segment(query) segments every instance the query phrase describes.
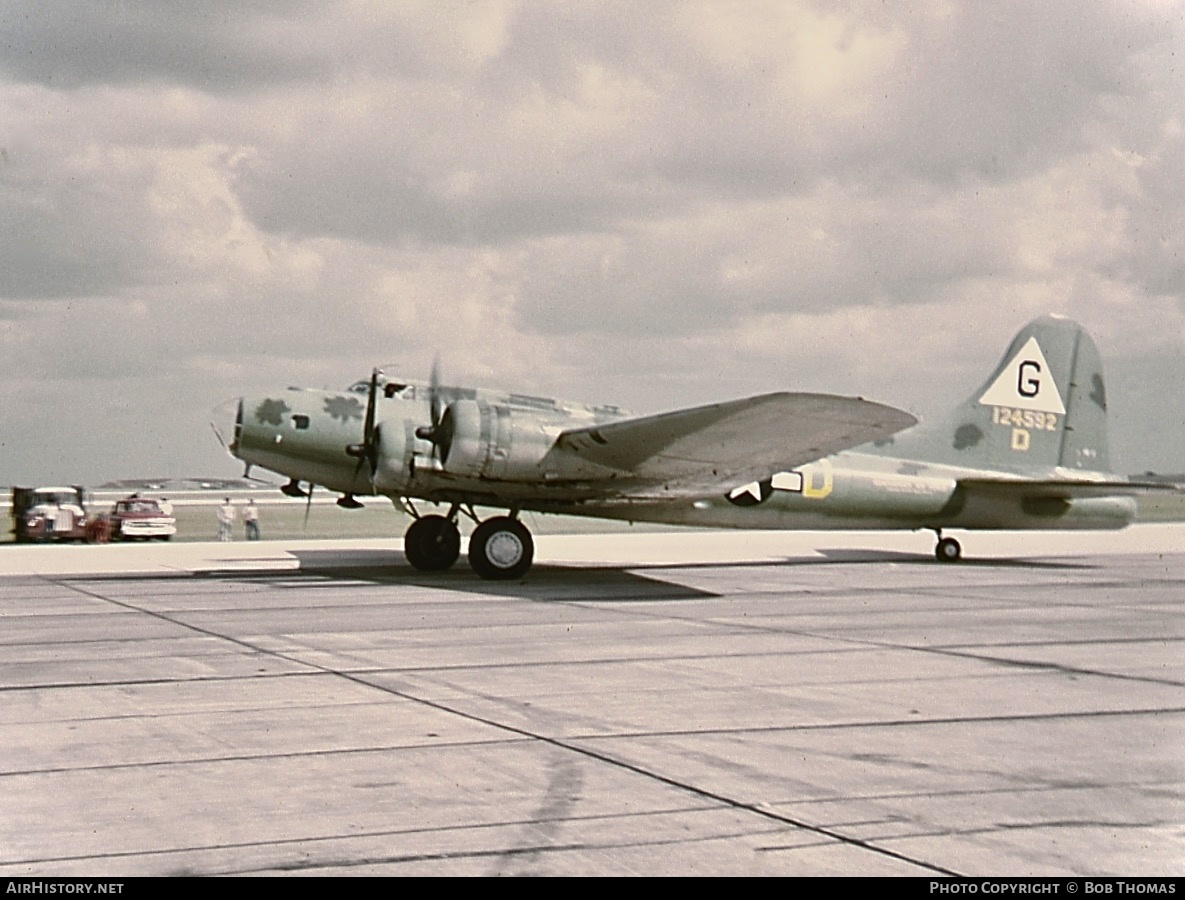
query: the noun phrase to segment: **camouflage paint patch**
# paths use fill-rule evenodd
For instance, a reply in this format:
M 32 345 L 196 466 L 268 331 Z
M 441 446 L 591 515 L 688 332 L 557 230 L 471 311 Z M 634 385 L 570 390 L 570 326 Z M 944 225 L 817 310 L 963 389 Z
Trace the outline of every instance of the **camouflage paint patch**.
M 345 423 L 352 419 L 362 420 L 365 408 L 358 398 L 351 396 L 335 396 L 326 399 L 324 403 L 324 410 L 331 418 L 340 420 Z
M 1090 394 L 1090 398 L 1099 408 L 1105 412 L 1107 408 L 1105 386 L 1100 372 L 1092 375 L 1092 390 Z
M 290 410 L 289 406 L 281 400 L 274 400 L 269 398 L 261 402 L 257 407 L 254 414 L 257 422 L 278 426 L 282 425 L 284 417 Z
M 973 424 L 964 424 L 955 431 L 952 446 L 957 450 L 965 450 L 978 445 L 985 435 L 980 428 Z

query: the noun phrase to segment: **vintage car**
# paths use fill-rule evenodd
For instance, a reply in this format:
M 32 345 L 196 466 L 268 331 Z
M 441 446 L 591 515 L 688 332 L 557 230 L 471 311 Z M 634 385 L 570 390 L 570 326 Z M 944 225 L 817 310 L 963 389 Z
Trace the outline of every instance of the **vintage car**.
M 79 487 L 49 487 L 29 488 L 15 487 L 12 491 L 11 513 L 13 520 L 13 534 L 17 542 L 78 541 L 89 539 L 88 520 L 84 505 L 83 490 Z
M 159 500 L 132 496 L 118 501 L 107 518 L 111 538 L 117 540 L 148 539 L 170 540 L 177 532 L 175 518 L 164 509 Z

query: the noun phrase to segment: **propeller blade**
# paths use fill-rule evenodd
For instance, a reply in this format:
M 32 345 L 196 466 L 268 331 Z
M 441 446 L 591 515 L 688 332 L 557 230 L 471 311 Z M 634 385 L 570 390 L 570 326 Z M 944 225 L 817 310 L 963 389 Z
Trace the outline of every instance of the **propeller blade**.
M 368 445 L 372 442 L 375 425 L 377 390 L 378 377 L 380 373 L 379 369 L 375 368 L 372 372 L 369 389 L 368 401 L 363 435 L 364 445 Z
M 373 430 L 372 437 L 368 449 L 367 459 L 369 464 L 370 478 L 370 483 L 373 488 L 377 474 L 379 451 L 381 444 L 381 425 L 376 425 Z
M 439 452 L 439 458 L 442 463 L 447 463 L 456 430 L 455 414 L 451 406 L 445 409 L 441 424 L 436 430 L 434 441 L 434 452 Z
M 438 353 L 433 362 L 430 378 L 429 389 L 429 399 L 431 424 L 417 427 L 415 431 L 416 438 L 432 443 L 432 458 L 441 459 L 441 443 L 446 430 L 441 425 L 447 426 L 449 418 L 440 381 L 440 361 Z
M 436 429 L 440 424 L 443 413 L 443 404 L 440 389 L 440 358 L 438 353 L 434 358 L 430 376 L 430 411 L 432 428 Z
M 346 447 L 346 453 L 358 459 L 352 479 L 356 481 L 364 461 L 369 463 L 371 485 L 373 485 L 376 474 L 377 464 L 377 435 L 376 416 L 379 369 L 374 367 L 370 381 L 363 431 L 363 440 L 361 444 L 351 444 Z
M 303 526 L 304 530 L 307 530 L 307 528 L 313 495 L 314 485 L 310 480 L 307 496 L 306 510 L 305 511 Z

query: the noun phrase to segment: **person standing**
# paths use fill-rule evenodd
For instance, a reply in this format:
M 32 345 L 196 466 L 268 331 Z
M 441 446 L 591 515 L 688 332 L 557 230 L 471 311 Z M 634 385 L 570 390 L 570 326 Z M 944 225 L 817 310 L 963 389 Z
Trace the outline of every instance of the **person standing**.
M 236 511 L 228 496 L 224 501 L 223 505 L 219 509 L 217 515 L 219 525 L 218 536 L 220 541 L 227 542 L 232 540 L 232 530 L 236 517 Z
M 247 540 L 254 541 L 260 539 L 259 518 L 259 512 L 252 499 L 248 501 L 243 513 Z

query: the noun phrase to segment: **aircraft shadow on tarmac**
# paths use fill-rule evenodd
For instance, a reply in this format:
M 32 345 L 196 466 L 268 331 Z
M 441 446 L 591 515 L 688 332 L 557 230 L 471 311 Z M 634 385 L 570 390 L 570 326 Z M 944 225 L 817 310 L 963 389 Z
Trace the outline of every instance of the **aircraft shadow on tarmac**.
M 425 574 L 411 567 L 400 554 L 393 557 L 389 551 L 351 551 L 344 556 L 339 550 L 312 550 L 294 551 L 299 565 L 298 573 L 286 572 L 282 577 L 290 582 L 293 576 L 411 586 L 503 596 L 539 601 L 592 602 L 597 600 L 619 602 L 688 600 L 720 596 L 714 592 L 688 586 L 665 578 L 662 573 L 715 568 L 760 569 L 843 564 L 946 566 L 928 555 L 896 551 L 838 548 L 819 550 L 817 556 L 739 562 L 641 563 L 637 564 L 581 566 L 538 564 L 523 580 L 500 582 L 480 579 L 464 565 L 447 572 Z M 1088 562 L 1060 559 L 986 559 L 961 561 L 960 566 L 1057 570 L 1093 568 Z M 220 572 L 220 577 L 277 577 L 272 575 Z
M 530 574 L 522 580 L 501 582 L 481 579 L 466 566 L 459 565 L 449 572 L 423 573 L 413 568 L 399 555 L 395 562 L 388 551 L 353 554 L 345 561 L 337 551 L 294 551 L 299 564 L 299 574 L 396 586 L 413 586 L 491 595 L 509 596 L 537 601 L 656 601 L 685 600 L 719 596 L 715 593 L 668 581 L 619 566 L 576 567 L 544 564 L 533 567 Z
M 902 551 L 844 548 L 824 548 L 818 550 L 824 559 L 785 560 L 787 564 L 802 563 L 824 564 L 829 563 L 905 563 L 921 565 L 949 566 L 953 564 L 940 562 L 930 555 Z M 1056 558 L 971 558 L 964 557 L 954 566 L 963 567 L 1042 569 L 1091 569 L 1097 567 L 1084 560 Z

